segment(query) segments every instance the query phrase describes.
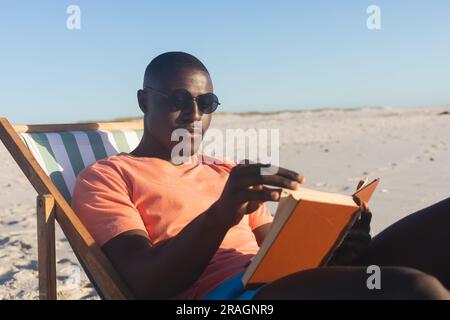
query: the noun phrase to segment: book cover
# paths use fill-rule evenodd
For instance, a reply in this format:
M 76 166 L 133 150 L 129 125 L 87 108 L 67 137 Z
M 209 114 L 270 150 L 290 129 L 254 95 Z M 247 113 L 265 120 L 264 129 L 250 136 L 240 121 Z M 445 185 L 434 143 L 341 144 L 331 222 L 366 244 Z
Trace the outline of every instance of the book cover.
M 358 191 L 352 195 L 346 195 L 322 192 L 301 187 L 298 191 L 283 190 L 277 211 L 270 230 L 257 255 L 253 258 L 242 279 L 244 285 L 248 288 L 254 287 L 264 283 L 269 283 L 288 275 L 303 270 L 325 266 L 332 256 L 333 252 L 340 244 L 359 216 L 359 205 L 362 201 L 367 203 L 381 180 L 377 179 L 366 185 L 359 185 Z

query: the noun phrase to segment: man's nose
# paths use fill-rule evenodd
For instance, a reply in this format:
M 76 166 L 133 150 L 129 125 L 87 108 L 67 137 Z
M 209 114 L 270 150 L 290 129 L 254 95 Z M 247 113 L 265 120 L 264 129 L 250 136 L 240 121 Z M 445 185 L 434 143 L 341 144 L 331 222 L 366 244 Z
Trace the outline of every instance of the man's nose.
M 192 122 L 196 121 L 200 121 L 202 119 L 202 115 L 203 115 L 199 108 L 198 104 L 196 100 L 192 100 L 188 108 L 185 108 L 186 112 L 186 114 L 185 116 L 188 120 Z

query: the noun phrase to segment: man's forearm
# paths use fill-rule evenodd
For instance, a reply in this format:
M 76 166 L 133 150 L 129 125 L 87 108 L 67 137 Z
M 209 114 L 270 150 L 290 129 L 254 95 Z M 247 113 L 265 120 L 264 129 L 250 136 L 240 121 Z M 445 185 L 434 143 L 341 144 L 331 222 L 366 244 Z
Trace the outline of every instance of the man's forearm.
M 159 246 L 152 247 L 149 254 L 144 255 L 144 261 L 135 262 L 131 272 L 136 272 L 135 276 L 142 275 L 141 289 L 138 295 L 148 298 L 171 298 L 176 295 L 189 288 L 201 275 L 216 252 L 223 240 L 229 228 L 216 217 L 213 207 L 196 218 L 174 237 L 163 244 Z

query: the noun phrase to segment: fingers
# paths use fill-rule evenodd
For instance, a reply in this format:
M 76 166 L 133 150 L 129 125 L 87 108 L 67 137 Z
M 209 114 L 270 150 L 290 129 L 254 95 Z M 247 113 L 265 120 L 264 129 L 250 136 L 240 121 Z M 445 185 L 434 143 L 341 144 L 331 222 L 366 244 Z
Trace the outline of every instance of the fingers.
M 362 225 L 369 226 L 370 226 L 371 221 L 372 219 L 372 215 L 371 211 L 367 210 L 361 212 L 360 221 L 359 221 Z
M 262 185 L 262 184 L 282 188 L 290 189 L 295 190 L 299 188 L 301 184 L 297 180 L 293 180 L 282 176 L 276 175 L 262 175 L 256 174 L 253 176 L 245 176 L 240 178 L 236 181 L 234 181 L 233 186 L 234 189 L 238 189 L 245 188 L 255 185 L 255 184 Z
M 256 164 L 242 164 L 234 167 L 230 174 L 233 178 L 233 189 L 237 189 L 246 188 L 255 185 L 265 184 L 294 190 L 298 188 L 305 180 L 305 178 L 296 172 L 280 167 L 273 167 L 275 174 L 271 175 L 265 175 L 261 174 L 262 168 L 267 168 L 271 165 L 266 165 L 258 163 Z
M 353 199 L 358 206 L 359 206 L 361 211 L 369 211 L 369 207 L 367 202 L 360 199 L 357 195 L 353 195 Z
M 370 233 L 371 228 L 370 226 L 372 218 L 372 213 L 368 210 L 363 209 L 365 208 L 360 208 L 360 216 L 358 220 L 355 223 L 352 228 L 352 230 L 360 230 L 368 234 Z
M 302 182 L 303 177 L 296 172 L 291 170 L 286 169 L 281 167 L 273 166 L 270 164 L 252 163 L 250 164 L 240 164 L 236 166 L 232 169 L 232 173 L 237 176 L 250 176 L 261 175 L 261 169 L 270 167 L 277 175 L 292 179 L 293 180 L 297 180 L 298 182 Z
M 263 202 L 261 201 L 249 201 L 247 207 L 247 213 L 251 213 L 257 210 L 262 206 Z M 264 190 L 264 186 L 262 185 L 256 185 L 251 187 L 250 188 L 250 189 L 259 190 Z
M 362 201 L 361 205 L 362 207 L 362 211 L 365 212 L 369 211 L 369 207 L 367 202 L 366 201 Z
M 360 180 L 358 183 L 356 190 L 357 191 L 361 188 L 367 183 L 368 179 L 368 178 L 367 176 L 364 180 Z
M 260 190 L 250 189 L 244 189 L 237 193 L 236 197 L 240 203 L 248 202 L 253 201 L 261 202 L 272 201 L 278 201 L 280 197 L 281 191 L 281 189 L 276 189 L 264 188 Z

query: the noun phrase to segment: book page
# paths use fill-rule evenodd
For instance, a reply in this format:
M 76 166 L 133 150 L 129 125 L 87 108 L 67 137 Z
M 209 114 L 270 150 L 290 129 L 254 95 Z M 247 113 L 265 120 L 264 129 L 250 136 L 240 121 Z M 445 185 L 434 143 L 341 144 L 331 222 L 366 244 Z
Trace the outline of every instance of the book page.
M 338 204 L 343 205 L 347 205 L 351 206 L 356 204 L 355 203 L 352 196 L 339 194 L 335 193 L 330 193 L 309 189 L 302 187 L 298 190 L 292 190 L 284 189 L 282 191 L 290 194 L 297 200 L 305 200 L 323 203 Z

